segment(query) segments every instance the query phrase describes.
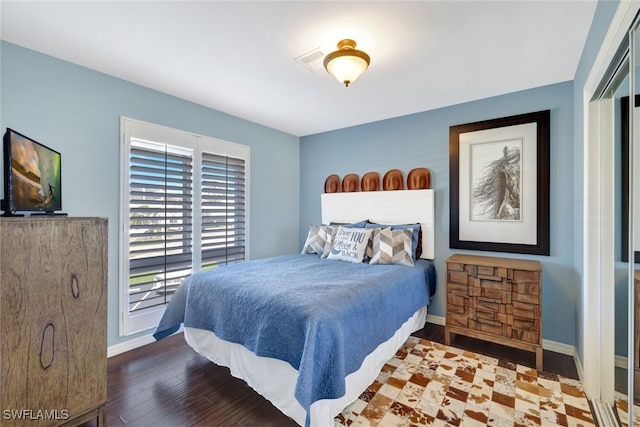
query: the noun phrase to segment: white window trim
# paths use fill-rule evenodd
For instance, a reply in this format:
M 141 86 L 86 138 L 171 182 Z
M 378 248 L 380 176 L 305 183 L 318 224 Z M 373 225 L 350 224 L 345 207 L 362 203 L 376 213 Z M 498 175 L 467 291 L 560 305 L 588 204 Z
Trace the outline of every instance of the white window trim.
M 249 226 L 250 198 L 250 148 L 247 146 L 197 134 L 125 117 L 120 117 L 121 144 L 120 175 L 120 214 L 119 223 L 120 227 L 119 258 L 119 294 L 120 298 L 119 311 L 119 336 L 125 336 L 153 328 L 157 325 L 165 310 L 166 306 L 161 306 L 154 310 L 147 310 L 143 313 L 131 315 L 129 311 L 129 206 L 128 202 L 129 182 L 129 161 L 130 141 L 133 131 L 136 138 L 144 139 L 182 146 L 188 145 L 198 153 L 194 158 L 194 182 L 200 182 L 201 167 L 200 152 L 205 151 L 232 157 L 237 157 L 245 159 L 245 260 L 249 260 L 250 234 Z M 200 245 L 200 231 L 193 234 L 193 259 L 194 271 L 198 270 L 201 262 Z M 194 191 L 194 206 L 200 206 L 201 198 L 200 186 L 195 186 Z M 201 222 L 200 215 L 194 215 L 193 222 L 193 230 L 201 230 Z M 215 149 L 209 148 L 202 151 L 202 145 L 215 144 Z

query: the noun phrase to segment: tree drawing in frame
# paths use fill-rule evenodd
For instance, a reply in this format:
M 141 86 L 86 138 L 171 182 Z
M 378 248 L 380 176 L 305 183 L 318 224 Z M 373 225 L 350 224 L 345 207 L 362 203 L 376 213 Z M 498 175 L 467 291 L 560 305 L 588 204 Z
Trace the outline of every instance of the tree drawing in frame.
M 471 220 L 492 220 L 519 221 L 521 217 L 521 161 L 522 140 L 514 140 L 512 141 L 496 142 L 473 144 L 471 148 L 471 173 L 472 183 Z
M 550 255 L 549 167 L 550 163 L 550 110 L 536 112 L 458 125 L 450 126 L 450 232 L 450 248 L 543 255 Z

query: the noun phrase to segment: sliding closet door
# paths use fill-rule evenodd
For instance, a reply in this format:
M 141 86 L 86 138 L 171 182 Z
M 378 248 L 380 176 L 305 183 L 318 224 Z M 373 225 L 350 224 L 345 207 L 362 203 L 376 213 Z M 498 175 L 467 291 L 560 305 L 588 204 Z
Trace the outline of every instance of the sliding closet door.
M 628 44 L 628 65 L 625 80 L 621 81 L 615 91 L 614 114 L 615 120 L 614 143 L 615 207 L 616 253 L 614 267 L 615 305 L 614 313 L 615 331 L 615 377 L 614 410 L 622 425 L 633 425 L 640 420 L 640 412 L 637 405 L 640 401 L 640 350 L 638 290 L 636 277 L 640 278 L 638 271 L 640 259 L 640 197 L 635 196 L 640 189 L 640 74 L 640 33 L 637 20 L 629 31 Z
M 627 250 L 628 281 L 629 321 L 628 326 L 629 370 L 628 374 L 629 382 L 628 392 L 629 404 L 628 425 L 633 425 L 633 420 L 640 421 L 640 416 L 638 404 L 640 400 L 640 342 L 639 314 L 638 285 L 640 281 L 640 200 L 638 194 L 640 187 L 640 28 L 637 20 L 630 33 L 631 69 L 630 81 L 633 88 L 633 100 L 629 118 L 630 129 L 628 145 L 623 153 L 622 160 L 628 172 L 626 177 L 627 190 L 623 195 L 626 199 L 625 208 L 628 209 L 627 234 L 629 238 Z
M 631 159 L 640 159 L 640 114 L 635 114 L 640 105 L 635 96 L 640 93 L 640 77 L 635 70 L 640 69 L 639 39 L 636 35 L 640 2 L 620 2 L 594 64 L 585 83 L 585 117 L 588 127 L 584 142 L 584 251 L 583 276 L 583 373 L 584 385 L 598 423 L 605 427 L 616 425 L 634 425 L 633 420 L 640 412 L 634 405 L 635 390 L 640 390 L 640 381 L 636 381 L 635 372 L 639 340 L 636 335 L 636 293 L 634 276 L 639 265 L 635 261 L 635 253 L 640 247 L 640 206 L 640 196 L 634 198 L 634 193 L 640 194 L 640 162 Z
M 630 322 L 629 297 L 630 289 L 629 285 L 628 252 L 629 239 L 628 224 L 629 220 L 628 194 L 629 172 L 626 157 L 632 132 L 630 117 L 633 108 L 630 95 L 632 87 L 628 64 L 631 59 L 629 54 L 629 60 L 625 66 L 625 80 L 616 92 L 615 103 L 615 130 L 613 138 L 615 191 L 613 200 L 615 208 L 615 232 L 614 287 L 615 299 L 613 315 L 614 316 L 615 332 L 615 388 L 613 408 L 617 416 L 623 424 L 627 424 L 627 420 L 630 415 L 624 408 L 628 399 L 631 384 L 629 380 L 629 340 Z
M 599 153 L 589 153 L 600 157 L 600 181 L 601 189 L 599 210 L 601 214 L 602 225 L 600 238 L 601 276 L 602 289 L 600 295 L 601 312 L 603 317 L 600 354 L 601 360 L 600 402 L 596 402 L 600 422 L 605 426 L 617 424 L 627 425 L 634 412 L 628 410 L 629 396 L 633 396 L 634 385 L 632 360 L 634 351 L 630 346 L 630 335 L 634 328 L 631 320 L 633 315 L 629 301 L 633 301 L 630 278 L 629 247 L 633 239 L 630 233 L 631 203 L 629 196 L 633 171 L 630 167 L 629 155 L 633 150 L 634 122 L 640 124 L 640 120 L 634 120 L 635 102 L 631 100 L 635 82 L 630 71 L 634 60 L 632 39 L 630 35 L 620 47 L 608 74 L 603 81 L 597 101 L 599 121 L 599 132 L 602 142 Z
M 603 318 L 612 320 L 602 324 L 601 345 L 601 367 L 600 396 L 603 406 L 600 405 L 601 421 L 609 420 L 602 425 L 610 425 L 621 419 L 626 417 L 626 413 L 618 416 L 615 402 L 621 398 L 625 400 L 628 392 L 628 364 L 626 363 L 628 350 L 628 271 L 627 264 L 624 260 L 624 219 L 622 203 L 623 185 L 622 151 L 623 140 L 628 139 L 629 130 L 628 117 L 628 100 L 631 87 L 629 73 L 630 56 L 626 42 L 616 56 L 617 62 L 611 67 L 612 72 L 605 80 L 597 102 L 599 106 L 600 132 L 603 142 L 599 154 L 600 160 L 600 211 L 602 216 L 601 247 L 601 277 L 602 289 L 600 295 L 601 310 Z

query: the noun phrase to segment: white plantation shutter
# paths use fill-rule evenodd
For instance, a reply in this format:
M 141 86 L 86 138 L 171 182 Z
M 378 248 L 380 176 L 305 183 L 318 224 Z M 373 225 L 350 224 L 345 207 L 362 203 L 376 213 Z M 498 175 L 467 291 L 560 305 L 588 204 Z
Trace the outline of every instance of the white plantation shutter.
M 201 253 L 203 269 L 210 268 L 216 265 L 232 263 L 245 260 L 245 168 L 245 160 L 206 153 L 202 154 L 202 224 Z
M 170 146 L 166 144 L 148 142 L 132 139 L 130 154 L 129 231 L 129 281 L 131 285 L 129 291 L 129 312 L 134 312 L 166 304 L 182 279 L 192 273 L 193 211 L 193 150 Z
M 219 265 L 245 261 L 247 252 L 248 147 L 129 119 L 122 119 L 123 132 L 121 218 L 122 233 L 121 264 L 121 311 L 120 334 L 125 335 L 156 326 L 166 306 L 177 288 L 188 275 L 201 270 L 214 268 Z

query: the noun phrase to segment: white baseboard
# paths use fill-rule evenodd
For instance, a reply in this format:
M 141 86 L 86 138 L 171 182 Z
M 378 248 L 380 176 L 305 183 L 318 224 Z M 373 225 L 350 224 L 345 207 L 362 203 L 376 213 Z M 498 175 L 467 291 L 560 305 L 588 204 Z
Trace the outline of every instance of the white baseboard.
M 151 343 L 155 341 L 152 334 L 150 334 L 131 339 L 118 344 L 112 345 L 107 348 L 107 357 L 111 357 L 137 348 Z
M 133 338 L 124 342 L 107 347 L 107 356 L 108 358 L 143 346 L 152 343 L 156 341 L 153 335 L 152 329 L 147 335 L 143 335 L 139 337 Z M 183 332 L 183 325 L 180 325 L 180 328 L 173 334 L 177 334 Z
M 550 340 L 543 339 L 543 349 L 554 352 L 571 356 L 575 357 L 576 351 L 575 346 L 570 345 Z M 426 321 L 429 323 L 436 324 L 441 326 L 445 326 L 446 319 L 445 317 L 428 314 Z
M 614 365 L 615 367 L 627 369 L 628 367 L 628 358 L 625 356 L 615 355 L 614 358 Z
M 550 340 L 543 339 L 543 349 L 546 350 L 574 357 L 576 352 L 575 346 L 570 345 Z
M 427 323 L 430 323 L 442 326 L 445 326 L 445 317 L 428 314 L 426 319 Z
M 573 356 L 577 371 L 580 382 L 584 384 L 584 374 L 583 367 L 579 358 L 578 355 L 577 351 L 575 351 Z

